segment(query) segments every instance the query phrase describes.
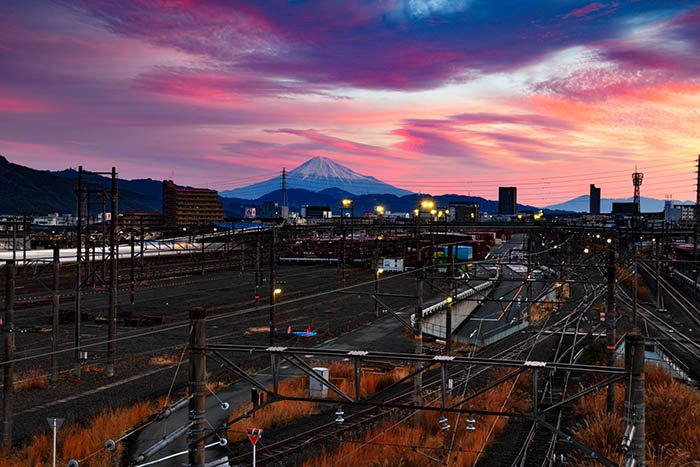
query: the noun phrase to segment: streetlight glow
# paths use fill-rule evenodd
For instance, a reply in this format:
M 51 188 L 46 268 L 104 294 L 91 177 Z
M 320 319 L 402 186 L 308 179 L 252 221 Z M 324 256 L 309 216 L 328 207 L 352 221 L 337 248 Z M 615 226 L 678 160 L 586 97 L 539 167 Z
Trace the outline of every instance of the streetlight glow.
M 352 200 L 346 198 L 342 200 L 342 206 L 347 207 L 351 206 L 352 204 Z
M 426 210 L 432 210 L 434 207 L 434 202 L 431 200 L 423 200 L 421 203 L 421 207 Z
M 274 289 L 273 293 L 276 295 L 277 295 L 282 293 L 282 289 L 278 288 Z
M 453 302 L 453 298 L 450 296 L 449 295 L 446 299 L 446 301 L 449 305 L 450 304 Z
M 385 208 L 382 206 L 380 205 L 375 207 L 375 212 L 379 215 L 384 215 L 385 211 Z

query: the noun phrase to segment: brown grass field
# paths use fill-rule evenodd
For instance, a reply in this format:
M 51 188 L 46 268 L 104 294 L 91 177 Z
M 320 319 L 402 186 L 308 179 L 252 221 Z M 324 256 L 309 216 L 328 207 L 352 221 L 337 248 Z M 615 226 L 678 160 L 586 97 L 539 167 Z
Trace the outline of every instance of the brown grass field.
M 646 462 L 651 467 L 663 467 L 700 466 L 700 395 L 696 390 L 676 381 L 656 365 L 647 365 L 645 386 L 646 392 Z M 623 416 L 623 401 L 624 387 L 620 384 L 617 388 L 616 410 L 614 414 L 606 414 L 606 391 L 602 391 L 583 398 L 575 408 L 575 414 L 582 419 L 575 433 L 578 438 L 587 445 L 617 462 L 623 462 L 623 456 L 619 450 L 625 427 Z M 580 465 L 589 465 L 583 461 Z
M 89 467 L 109 467 L 115 465 L 120 465 L 120 459 L 124 448 L 119 442 L 115 451 L 110 452 L 102 448 L 104 443 L 107 439 L 116 440 L 134 426 L 145 419 L 157 408 L 157 404 L 142 402 L 129 407 L 108 410 L 91 419 L 86 425 L 67 423 L 58 431 L 57 440 L 57 465 L 66 465 L 70 459 L 80 460 L 94 454 L 89 460 Z M 9 452 L 0 452 L 0 467 L 29 467 L 51 465 L 52 445 L 52 436 L 50 432 L 36 435 L 23 445 Z
M 281 400 L 270 404 L 256 411 L 249 422 L 262 429 L 271 429 L 283 426 L 319 412 L 319 404 L 314 402 L 302 402 Z M 382 373 L 364 373 L 361 377 L 361 397 L 366 397 L 388 386 L 409 373 L 411 371 L 406 367 L 398 367 L 388 372 Z M 353 365 L 345 363 L 334 363 L 329 368 L 329 379 L 344 392 L 350 395 L 354 394 L 354 384 Z M 289 380 L 281 381 L 279 385 L 279 394 L 290 397 L 309 397 L 308 377 L 300 376 Z M 239 424 L 231 427 L 227 433 L 227 437 L 230 442 L 238 442 L 246 439 L 246 432 Z M 248 403 L 232 410 L 228 420 L 230 420 L 252 410 L 252 403 Z M 329 390 L 329 395 L 331 398 L 334 393 Z
M 472 432 L 466 430 L 466 415 L 458 416 L 454 414 L 447 415 L 451 428 L 449 432 L 441 432 L 438 422 L 439 412 L 432 412 L 417 413 L 405 420 L 397 419 L 389 419 L 370 428 L 362 435 L 341 440 L 337 449 L 325 449 L 318 455 L 304 461 L 304 467 L 320 467 L 329 465 L 382 467 L 389 466 L 422 466 L 433 464 L 429 459 L 413 450 L 413 446 L 431 456 L 445 461 L 449 452 L 449 464 L 455 466 L 472 466 L 478 456 L 483 456 L 483 450 L 491 444 L 496 436 L 506 428 L 507 421 L 506 417 L 486 416 L 474 416 L 476 430 Z M 523 375 L 516 381 L 500 385 L 493 390 L 470 401 L 469 406 L 481 410 L 525 410 L 530 404 L 527 389 L 530 380 Z M 447 447 L 453 442 L 452 451 Z

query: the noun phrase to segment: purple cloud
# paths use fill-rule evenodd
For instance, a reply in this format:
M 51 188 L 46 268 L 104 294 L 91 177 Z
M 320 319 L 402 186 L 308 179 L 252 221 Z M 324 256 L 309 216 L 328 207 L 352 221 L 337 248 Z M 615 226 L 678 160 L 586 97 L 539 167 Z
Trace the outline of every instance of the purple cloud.
M 594 2 L 572 11 L 571 11 L 563 16 L 564 19 L 575 18 L 590 16 L 591 13 L 596 13 L 596 16 L 603 14 L 609 14 L 614 13 L 619 5 L 619 2 L 613 2 L 608 5 L 598 2 Z
M 424 7 L 415 8 L 419 2 L 308 2 L 289 4 L 237 2 L 162 3 L 84 2 L 77 8 L 74 2 L 68 3 L 90 21 L 96 22 L 119 34 L 196 55 L 223 66 L 229 72 L 261 74 L 269 78 L 294 80 L 305 83 L 310 88 L 326 86 L 409 90 L 426 89 L 450 82 L 457 82 L 482 73 L 514 70 L 554 51 L 573 46 L 614 38 L 618 30 L 617 15 L 630 15 L 661 9 L 663 2 L 625 5 L 594 3 L 572 11 L 562 2 L 543 2 L 532 8 L 505 9 L 495 3 L 483 1 L 447 3 L 425 2 Z M 561 17 L 614 11 L 618 14 L 599 17 L 597 21 L 563 25 Z

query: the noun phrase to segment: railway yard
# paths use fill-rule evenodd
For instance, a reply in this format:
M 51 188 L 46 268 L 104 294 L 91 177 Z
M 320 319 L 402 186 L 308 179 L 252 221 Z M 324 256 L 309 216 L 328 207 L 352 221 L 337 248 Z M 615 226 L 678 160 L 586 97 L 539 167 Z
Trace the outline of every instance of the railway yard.
M 143 417 L 79 454 L 60 451 L 60 465 L 332 465 L 378 465 L 618 465 L 644 451 L 644 429 L 629 434 L 629 447 L 614 458 L 622 438 L 603 452 L 578 439 L 582 417 L 578 408 L 583 398 L 605 392 L 609 414 L 618 405 L 636 407 L 644 402 L 644 364 L 656 364 L 684 386 L 694 386 L 700 378 L 700 307 L 688 266 L 671 253 L 671 233 L 664 243 L 631 241 L 628 231 L 589 228 L 497 228 L 413 226 L 355 225 L 355 235 L 335 235 L 332 227 L 298 229 L 260 228 L 223 237 L 215 235 L 187 239 L 188 246 L 167 255 L 146 255 L 138 247 L 119 256 L 116 278 L 108 277 L 109 258 L 86 255 L 77 271 L 75 250 L 58 252 L 57 260 L 36 257 L 2 266 L 4 325 L 12 308 L 13 358 L 4 360 L 3 396 L 11 401 L 2 418 L 17 451 L 48 431 L 47 416 L 84 426 L 107 409 L 150 403 Z M 644 422 L 644 408 L 620 415 L 621 430 Z M 471 243 L 481 252 L 463 261 L 451 247 Z M 109 341 L 110 284 L 114 284 L 115 338 Z M 383 270 L 381 259 L 401 256 L 405 270 Z M 246 430 L 255 427 L 264 431 L 253 452 Z

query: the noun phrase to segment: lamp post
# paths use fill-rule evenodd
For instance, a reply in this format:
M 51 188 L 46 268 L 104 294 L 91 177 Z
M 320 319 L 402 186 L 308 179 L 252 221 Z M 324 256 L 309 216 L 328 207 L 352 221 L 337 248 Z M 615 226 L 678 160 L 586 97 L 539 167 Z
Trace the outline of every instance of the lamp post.
M 339 266 L 341 270 L 342 274 L 342 283 L 345 284 L 346 277 L 345 277 L 346 245 L 346 235 L 344 227 L 344 220 L 345 210 L 350 209 L 352 210 L 353 203 L 351 199 L 345 198 L 341 200 L 340 210 L 341 224 L 341 248 Z M 352 234 L 352 224 L 351 225 L 351 236 Z
M 449 295 L 446 300 L 447 304 L 446 317 L 446 355 L 451 355 L 452 333 L 452 308 L 453 298 Z
M 274 321 L 274 317 L 276 309 L 276 296 L 282 293 L 282 289 L 276 288 L 272 291 L 271 298 L 271 303 L 269 317 L 269 342 L 271 346 L 274 345 L 275 326 Z
M 375 316 L 379 318 L 379 303 L 378 299 L 379 283 L 379 279 L 380 275 L 384 272 L 383 268 L 377 268 L 376 270 L 374 287 L 375 307 Z

